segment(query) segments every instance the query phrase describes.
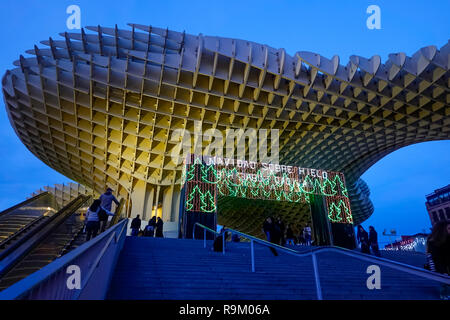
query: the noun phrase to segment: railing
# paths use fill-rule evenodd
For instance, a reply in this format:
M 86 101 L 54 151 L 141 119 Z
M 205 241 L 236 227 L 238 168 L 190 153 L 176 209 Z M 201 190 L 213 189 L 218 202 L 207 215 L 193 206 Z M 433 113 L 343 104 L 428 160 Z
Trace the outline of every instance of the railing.
M 203 225 L 199 223 L 195 223 L 193 227 L 193 239 L 195 239 L 195 231 L 197 226 L 202 227 L 204 231 L 203 234 L 204 249 L 205 247 L 206 249 L 206 231 L 213 233 L 215 235 L 220 235 L 220 233 L 215 231 L 215 230 L 210 229 L 210 228 Z M 223 254 L 225 254 L 224 247 L 225 249 L 224 242 L 223 240 L 222 246 L 223 250 Z
M 125 202 L 123 198 L 122 198 L 119 203 L 119 204 L 116 208 L 115 212 L 107 228 L 105 229 L 108 229 L 112 227 L 116 224 L 117 224 L 119 220 L 121 217 L 122 210 Z M 73 244 L 83 233 L 85 226 L 83 226 L 74 234 L 72 238 L 69 242 L 61 251 L 58 255 L 58 257 L 59 257 L 67 253 L 71 248 Z
M 316 256 L 318 253 L 329 252 L 334 252 L 355 258 L 364 261 L 375 263 L 430 280 L 436 281 L 445 284 L 450 285 L 450 276 L 437 273 L 402 263 L 374 256 L 369 256 L 346 249 L 338 247 L 319 247 L 311 249 L 311 251 L 304 253 L 275 244 L 229 228 L 224 229 L 219 233 L 199 223 L 195 223 L 193 230 L 193 239 L 195 239 L 195 233 L 196 227 L 200 227 L 204 229 L 204 246 L 206 249 L 206 230 L 215 234 L 223 234 L 222 241 L 222 251 L 225 255 L 225 233 L 228 232 L 232 235 L 237 234 L 250 240 L 251 260 L 251 271 L 255 273 L 254 242 L 255 242 L 268 247 L 278 249 L 288 254 L 300 257 L 306 257 L 311 256 L 313 266 L 316 289 L 317 299 L 322 301 L 322 292 L 319 273 Z
M 79 227 L 77 231 L 73 233 L 72 237 L 68 242 L 60 251 L 58 254 L 58 258 L 70 251 L 74 243 L 77 239 L 83 235 L 83 231 L 85 230 L 85 226 L 86 220 L 84 220 L 83 226 Z M 91 196 L 89 200 L 85 202 L 86 208 L 86 212 L 94 200 Z
M 43 215 L 25 225 L 2 241 L 0 243 L 0 248 L 4 248 L 7 244 L 11 242 L 19 236 L 27 232 L 34 227 L 40 222 L 44 220 L 48 216 Z
M 27 254 L 34 248 L 44 239 L 61 223 L 71 214 L 81 206 L 86 201 L 88 197 L 80 195 L 65 206 L 55 214 L 45 220 L 45 224 L 41 224 L 38 228 L 33 228 L 27 232 L 3 250 L 0 254 L 0 277 L 2 277 L 22 259 Z
M 72 236 L 71 238 L 66 245 L 62 248 L 58 254 L 58 258 L 70 251 L 70 249 L 77 238 L 81 236 L 82 233 L 83 235 L 84 226 L 81 226 Z
M 47 192 L 43 192 L 35 196 L 25 200 L 24 201 L 17 204 L 0 212 L 0 216 L 4 215 L 13 211 L 21 207 L 38 199 L 45 196 L 49 195 L 49 192 L 45 191 Z
M 125 202 L 124 198 L 122 198 L 119 203 L 119 204 L 116 208 L 114 215 L 111 220 L 109 228 L 110 227 L 116 224 L 119 220 L 121 216 L 121 215 Z
M 80 299 L 85 300 L 96 299 L 104 299 L 120 252 L 123 246 L 126 236 L 126 231 L 128 220 L 126 218 L 103 233 L 70 252 L 8 288 L 0 292 L 0 300 L 26 299 L 33 300 L 71 300 Z

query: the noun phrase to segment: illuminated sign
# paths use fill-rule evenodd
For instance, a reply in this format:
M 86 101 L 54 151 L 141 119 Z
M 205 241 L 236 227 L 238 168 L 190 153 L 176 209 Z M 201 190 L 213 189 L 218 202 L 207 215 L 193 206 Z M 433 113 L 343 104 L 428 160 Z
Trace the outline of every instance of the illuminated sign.
M 319 195 L 325 198 L 329 220 L 333 222 L 348 223 L 353 223 L 348 195 L 343 173 L 309 168 L 238 160 L 214 157 L 202 157 L 191 155 L 186 159 L 183 174 L 183 179 L 185 186 L 185 207 L 187 211 L 206 212 L 215 212 L 217 208 L 217 197 L 239 197 L 249 199 L 254 199 L 309 203 L 311 195 Z

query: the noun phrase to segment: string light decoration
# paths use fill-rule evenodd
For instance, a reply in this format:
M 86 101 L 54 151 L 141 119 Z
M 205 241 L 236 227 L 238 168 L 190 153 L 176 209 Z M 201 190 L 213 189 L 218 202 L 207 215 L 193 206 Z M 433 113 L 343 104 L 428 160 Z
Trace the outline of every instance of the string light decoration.
M 216 179 L 212 170 L 208 170 L 206 165 L 202 162 L 200 158 L 193 155 L 191 155 L 191 160 L 190 164 L 185 164 L 182 173 L 182 180 L 185 186 L 185 194 L 186 198 L 185 207 L 187 211 L 202 212 L 211 213 L 216 212 L 217 206 L 217 194 Z
M 424 237 L 415 237 L 417 238 L 412 238 L 404 240 L 385 246 L 385 250 L 396 251 L 421 251 L 417 249 L 420 247 L 425 248 L 427 239 Z
M 185 186 L 186 198 L 185 207 L 187 211 L 204 212 L 215 212 L 217 208 L 217 197 L 239 197 L 251 200 L 255 199 L 310 203 L 310 195 L 319 195 L 324 197 L 329 220 L 335 223 L 353 223 L 349 199 L 344 177 L 342 173 L 300 167 L 241 161 L 227 160 L 190 155 L 186 160 L 182 174 L 182 180 Z

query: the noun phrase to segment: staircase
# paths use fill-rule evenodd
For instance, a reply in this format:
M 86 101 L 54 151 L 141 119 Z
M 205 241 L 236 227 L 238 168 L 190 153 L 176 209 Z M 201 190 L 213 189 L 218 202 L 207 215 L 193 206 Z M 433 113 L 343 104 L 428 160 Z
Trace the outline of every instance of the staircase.
M 255 260 L 256 272 L 251 273 L 250 243 L 227 243 L 225 256 L 220 253 L 211 251 L 212 241 L 207 241 L 207 249 L 203 249 L 203 241 L 138 237 L 127 237 L 109 288 L 108 299 L 133 299 L 206 300 L 210 299 L 225 300 L 261 300 L 274 299 L 293 300 L 317 298 L 311 257 L 300 258 L 280 252 L 276 258 L 267 247 L 255 243 Z M 367 290 L 366 281 L 369 276 L 366 271 L 370 263 L 336 253 L 324 252 L 317 255 L 323 299 L 439 299 L 440 283 L 419 278 L 415 276 L 386 267 L 381 266 L 381 290 Z
M 394 251 L 380 250 L 381 256 L 383 258 L 393 260 L 398 262 L 407 264 L 421 268 L 424 268 L 424 266 L 427 262 L 425 253 L 410 251 Z

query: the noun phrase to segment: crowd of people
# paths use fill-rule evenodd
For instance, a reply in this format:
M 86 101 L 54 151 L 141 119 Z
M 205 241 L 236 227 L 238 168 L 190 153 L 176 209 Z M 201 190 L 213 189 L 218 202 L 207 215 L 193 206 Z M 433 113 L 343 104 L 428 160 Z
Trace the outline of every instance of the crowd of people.
M 141 230 L 141 226 L 142 222 L 140 218 L 140 215 L 138 215 L 132 220 L 131 225 L 131 236 L 137 236 L 141 235 L 145 237 L 163 237 L 163 224 L 164 226 L 163 220 L 159 217 L 153 216 L 143 230 Z
M 378 235 L 374 227 L 373 226 L 369 226 L 369 233 L 364 229 L 362 225 L 357 226 L 357 241 L 362 253 L 371 254 L 371 249 L 373 253 L 373 254 L 377 256 L 380 256 L 378 241 Z
M 426 250 L 427 258 L 427 262 L 425 265 L 425 269 L 443 274 L 450 275 L 450 220 L 445 220 L 437 223 L 433 226 L 432 231 L 427 240 Z M 357 233 L 357 240 L 362 253 L 370 254 L 371 250 L 376 256 L 380 256 L 380 253 L 378 245 L 377 233 L 373 226 L 369 226 L 369 232 L 368 234 L 360 224 Z M 448 285 L 441 285 L 441 298 L 448 300 L 450 296 L 450 290 Z
M 267 241 L 276 244 L 283 246 L 288 245 L 312 245 L 312 231 L 310 225 L 308 224 L 304 227 L 299 226 L 296 231 L 291 224 L 285 224 L 279 215 L 276 219 L 270 216 L 265 219 L 262 226 L 262 230 L 266 237 Z M 275 254 L 274 250 L 271 251 Z
M 445 220 L 437 223 L 433 226 L 432 231 L 427 241 L 427 262 L 425 268 L 435 272 L 450 275 L 450 220 Z M 296 236 L 290 224 L 285 225 L 281 218 L 268 217 L 264 222 L 262 228 L 267 240 L 272 243 L 284 246 L 287 245 L 311 245 L 311 228 L 308 224 L 303 228 L 301 232 Z M 373 254 L 380 258 L 380 253 L 378 241 L 378 234 L 373 226 L 369 226 L 369 232 L 366 231 L 362 225 L 358 225 L 356 239 L 362 253 L 369 254 Z M 441 298 L 448 299 L 450 295 L 450 288 L 446 285 L 441 285 Z M 274 255 L 278 255 L 275 248 L 270 248 Z
M 101 195 L 97 200 L 96 198 L 86 212 L 85 224 L 86 242 L 93 238 L 99 233 L 105 231 L 108 223 L 108 217 L 115 215 L 111 210 L 113 201 L 117 205 L 121 204 L 112 193 L 112 188 L 107 188 L 106 192 Z M 136 236 L 141 235 L 147 237 L 163 237 L 163 220 L 159 217 L 152 217 L 146 227 L 141 231 L 141 226 L 142 222 L 139 214 L 131 221 L 131 236 Z
M 263 222 L 262 228 L 263 232 L 266 236 L 267 241 L 281 246 L 292 245 L 311 245 L 312 242 L 311 237 L 311 228 L 308 223 L 304 228 L 298 227 L 299 232 L 296 233 L 293 227 L 289 224 L 285 224 L 279 215 L 276 219 L 269 217 Z M 222 243 L 224 236 L 226 241 L 229 235 L 224 225 L 215 240 L 213 246 L 213 251 L 222 251 Z M 231 237 L 231 242 L 240 242 L 241 240 L 238 234 L 233 233 Z M 278 255 L 274 248 L 270 247 L 270 250 L 276 255 Z

